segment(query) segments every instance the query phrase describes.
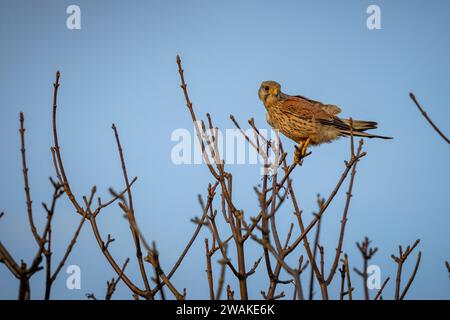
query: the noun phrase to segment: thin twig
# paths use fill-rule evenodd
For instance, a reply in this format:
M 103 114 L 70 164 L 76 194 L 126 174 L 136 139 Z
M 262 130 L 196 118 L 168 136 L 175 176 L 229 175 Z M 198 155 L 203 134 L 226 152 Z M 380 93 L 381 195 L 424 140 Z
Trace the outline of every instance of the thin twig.
M 385 288 L 387 284 L 390 279 L 390 277 L 388 277 L 384 282 L 383 284 L 377 293 L 374 299 L 374 300 L 378 300 L 378 298 L 380 298 L 384 289 Z
M 155 269 L 156 270 L 158 275 L 165 284 L 173 294 L 177 300 L 185 300 L 186 295 L 186 291 L 185 288 L 183 294 L 180 293 L 175 287 L 165 274 L 162 269 L 159 262 L 159 254 L 154 244 L 154 246 L 153 250 L 148 252 L 147 256 L 145 257 L 145 261 L 149 262 Z
M 403 299 L 407 292 L 411 284 L 414 279 L 416 273 L 420 262 L 421 252 L 419 253 L 416 265 L 413 273 L 407 285 L 400 295 L 401 280 L 402 272 L 403 265 L 409 256 L 419 243 L 421 239 L 417 239 L 412 246 L 407 246 L 405 252 L 400 244 L 399 249 L 399 256 L 391 255 L 391 257 L 397 264 L 397 274 L 396 279 L 395 296 L 395 300 Z
M 133 203 L 132 194 L 129 181 L 125 162 L 124 158 L 123 151 L 120 141 L 119 135 L 115 124 L 113 124 L 112 128 L 114 132 L 119 154 L 124 178 L 127 190 L 128 196 L 128 210 L 126 210 L 127 215 L 134 242 L 135 243 L 136 255 L 138 261 L 140 272 L 147 292 L 151 290 L 146 272 L 143 261 L 139 232 L 137 230 L 137 224 L 135 218 Z
M 24 116 L 24 115 L 21 111 L 20 116 L 20 128 L 19 133 L 20 131 L 22 166 L 23 175 L 24 181 L 24 187 L 26 198 L 26 203 L 28 215 L 28 218 L 32 234 L 39 246 L 43 240 L 40 237 L 35 226 L 33 217 L 32 202 L 30 192 L 27 163 L 26 161 L 25 140 Z
M 210 300 L 214 300 L 214 288 L 212 271 L 211 258 L 211 251 L 210 253 L 208 238 L 205 238 L 206 264 L 207 269 L 206 270 L 208 281 L 209 288 L 210 294 Z
M 403 300 L 411 285 L 414 280 L 418 270 L 421 258 L 421 253 L 420 251 L 417 257 L 416 265 L 415 266 L 412 274 L 407 284 L 403 290 L 401 296 L 400 295 L 400 300 Z
M 445 136 L 442 132 L 434 123 L 427 114 L 421 106 L 413 93 L 410 93 L 409 95 L 421 113 L 428 122 L 439 135 L 449 144 L 450 144 L 450 139 Z
M 338 266 L 339 261 L 341 256 L 344 237 L 346 225 L 348 218 L 347 219 L 350 203 L 351 201 L 354 182 L 358 161 L 356 161 L 353 167 L 350 177 L 349 187 L 348 188 L 345 206 L 341 222 L 341 228 L 338 243 L 336 250 L 335 258 L 328 277 L 325 281 L 328 286 L 332 281 Z M 359 156 L 361 152 L 363 144 L 363 140 L 361 138 L 357 151 L 356 156 L 355 156 L 353 144 L 353 132 L 351 129 L 351 157 L 353 158 Z M 350 126 L 352 129 L 352 122 L 350 118 Z
M 363 270 L 361 271 L 356 268 L 354 268 L 354 270 L 358 275 L 362 277 L 363 281 L 364 294 L 365 300 L 369 300 L 370 298 L 368 284 L 367 282 L 368 276 L 367 270 L 369 262 L 378 250 L 378 248 L 371 248 L 370 245 L 371 242 L 368 237 L 365 237 L 364 241 L 361 241 L 361 243 L 356 243 L 357 246 L 363 258 Z
M 121 274 L 117 277 L 117 279 L 112 278 L 111 282 L 107 281 L 107 291 L 105 296 L 105 300 L 110 300 L 116 289 L 117 285 L 121 279 L 122 276 L 129 261 L 129 258 L 127 258 L 121 270 Z

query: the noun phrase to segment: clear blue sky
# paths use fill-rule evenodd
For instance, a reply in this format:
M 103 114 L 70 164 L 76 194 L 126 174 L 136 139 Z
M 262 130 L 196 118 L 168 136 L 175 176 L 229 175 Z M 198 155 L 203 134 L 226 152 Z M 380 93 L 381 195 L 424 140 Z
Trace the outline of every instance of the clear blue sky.
M 243 123 L 252 116 L 260 126 L 266 126 L 264 109 L 257 97 L 259 82 L 269 79 L 278 80 L 287 93 L 298 94 L 341 106 L 344 116 L 379 121 L 378 133 L 395 136 L 393 141 L 366 140 L 365 148 L 368 154 L 359 165 L 344 247 L 351 257 L 351 266 L 362 266 L 354 243 L 367 235 L 379 249 L 373 262 L 381 267 L 383 277 L 395 278 L 395 265 L 390 256 L 399 247 L 421 238 L 422 264 L 408 298 L 450 298 L 450 288 L 444 262 L 450 259 L 449 228 L 449 148 L 426 123 L 408 97 L 412 90 L 445 133 L 450 133 L 448 75 L 450 68 L 450 48 L 448 39 L 450 8 L 449 1 L 255 1 L 81 1 L 4 1 L 0 2 L 0 162 L 0 209 L 6 213 L 0 222 L 0 238 L 16 258 L 31 261 L 36 247 L 28 230 L 19 152 L 18 111 L 25 112 L 30 184 L 36 218 L 42 228 L 41 201 L 50 201 L 51 191 L 47 178 L 54 175 L 51 158 L 51 99 L 55 70 L 61 70 L 59 122 L 61 146 L 71 184 L 77 196 L 88 194 L 93 184 L 106 199 L 110 185 L 118 189 L 123 185 L 111 124 L 116 123 L 120 132 L 130 175 L 140 177 L 134 187 L 135 209 L 138 221 L 148 239 L 157 241 L 163 267 L 169 269 L 194 230 L 189 218 L 200 214 L 196 198 L 212 180 L 206 166 L 175 166 L 170 160 L 172 130 L 179 128 L 192 128 L 181 91 L 175 61 L 177 53 L 182 56 L 192 100 L 199 116 L 209 111 L 220 128 L 231 128 L 230 113 Z M 305 218 L 314 210 L 316 193 L 329 194 L 340 175 L 349 150 L 347 139 L 312 150 L 313 154 L 292 177 Z M 54 287 L 53 298 L 84 299 L 85 293 L 92 292 L 103 298 L 107 281 L 115 274 L 101 254 L 87 225 L 67 264 L 80 265 L 82 272 L 82 290 L 66 290 L 64 270 Z M 203 240 L 207 233 L 202 233 L 174 279 L 175 286 L 188 289 L 188 298 L 208 297 Z M 99 216 L 99 224 L 104 235 L 111 233 L 116 239 L 111 250 L 120 262 L 130 256 L 129 275 L 140 284 L 128 228 L 117 206 Z M 241 165 L 229 167 L 235 177 L 237 205 L 249 216 L 257 214 L 258 206 L 252 187 L 260 181 L 259 166 Z M 53 233 L 56 259 L 67 244 L 79 219 L 66 199 L 59 203 Z M 322 237 L 328 267 L 335 250 L 344 198 L 342 191 L 325 216 Z M 0 265 L 0 298 L 16 298 L 18 282 Z M 371 4 L 380 5 L 382 15 L 382 30 L 367 30 L 365 9 Z M 260 299 L 259 290 L 267 290 L 265 268 L 261 266 L 249 283 L 250 297 Z M 81 30 L 67 30 L 66 9 L 71 3 L 81 6 Z M 43 272 L 32 281 L 32 298 L 43 297 Z M 280 211 L 278 222 L 284 232 L 292 220 L 292 207 Z M 260 247 L 251 244 L 247 264 L 251 265 L 260 254 Z M 115 298 L 131 298 L 128 290 L 121 284 Z M 385 299 L 393 296 L 393 281 L 386 289 Z M 353 273 L 353 280 L 361 295 L 361 280 Z M 408 276 L 412 270 L 412 259 L 403 273 Z M 284 138 L 285 147 L 291 151 L 294 145 Z M 230 284 L 239 291 L 233 279 Z

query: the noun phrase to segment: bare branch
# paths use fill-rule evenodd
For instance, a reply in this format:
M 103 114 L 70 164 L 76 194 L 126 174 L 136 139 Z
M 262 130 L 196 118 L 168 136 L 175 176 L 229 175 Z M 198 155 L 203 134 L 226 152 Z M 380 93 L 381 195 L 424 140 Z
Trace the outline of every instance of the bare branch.
M 135 218 L 132 195 L 131 189 L 131 185 L 129 181 L 122 148 L 120 141 L 119 135 L 115 124 L 113 124 L 112 127 L 115 137 L 118 149 L 121 164 L 128 195 L 128 210 L 125 211 L 127 215 L 131 231 L 135 245 L 136 255 L 138 262 L 141 275 L 147 292 L 151 291 L 150 287 L 147 274 L 144 266 L 140 241 L 140 232 L 136 231 L 138 230 L 137 223 Z
M 434 123 L 427 114 L 421 106 L 413 93 L 410 93 L 409 95 L 421 113 L 428 122 L 439 135 L 449 144 L 450 144 L 450 139 L 447 138 L 442 132 Z
M 382 285 L 374 299 L 374 300 L 378 300 L 378 298 L 380 298 L 385 287 L 390 279 L 389 277 L 384 281 L 383 285 Z
M 129 258 L 127 258 L 121 270 L 121 272 L 117 278 L 117 279 L 112 278 L 111 282 L 107 281 L 107 291 L 105 296 L 105 300 L 110 300 L 115 291 L 116 288 L 122 276 L 129 261 Z
M 417 239 L 412 246 L 407 246 L 405 252 L 400 244 L 399 249 L 399 256 L 397 257 L 391 254 L 391 258 L 397 263 L 397 274 L 396 278 L 395 297 L 396 300 L 403 299 L 407 292 L 411 284 L 414 279 L 416 273 L 420 262 L 421 252 L 419 253 L 416 265 L 413 273 L 407 285 L 403 291 L 401 295 L 400 294 L 401 281 L 402 271 L 403 265 L 409 256 L 419 243 L 421 239 Z
M 368 300 L 370 299 L 369 290 L 367 282 L 368 277 L 367 270 L 369 262 L 378 250 L 378 248 L 371 248 L 370 245 L 371 242 L 368 237 L 365 237 L 364 241 L 360 243 L 356 243 L 357 247 L 361 254 L 363 259 L 363 269 L 364 270 L 360 271 L 354 267 L 354 271 L 363 278 L 363 282 L 364 294 L 365 299 Z
M 26 198 L 26 203 L 28 215 L 28 218 L 32 234 L 34 237 L 38 245 L 41 245 L 42 240 L 38 234 L 34 221 L 33 216 L 32 203 L 28 178 L 28 171 L 26 159 L 25 142 L 24 114 L 21 111 L 20 116 L 20 130 L 19 128 L 21 143 L 21 147 L 22 167 L 24 182 L 24 187 Z

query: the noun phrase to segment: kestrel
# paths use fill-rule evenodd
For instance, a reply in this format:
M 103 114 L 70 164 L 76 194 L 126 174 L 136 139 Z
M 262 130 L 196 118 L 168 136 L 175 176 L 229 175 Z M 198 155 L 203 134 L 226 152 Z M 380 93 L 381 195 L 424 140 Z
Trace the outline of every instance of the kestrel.
M 307 144 L 318 145 L 331 142 L 343 136 L 350 136 L 350 119 L 342 119 L 337 116 L 342 110 L 336 105 L 325 104 L 299 95 L 293 96 L 282 93 L 280 84 L 274 81 L 264 81 L 261 84 L 258 94 L 260 99 L 262 100 L 267 111 L 266 119 L 270 126 L 279 131 L 284 135 L 302 146 L 302 155 L 305 155 Z M 377 123 L 372 121 L 352 120 L 353 134 L 355 136 L 371 138 L 392 139 L 393 138 L 370 134 L 364 131 L 377 128 Z

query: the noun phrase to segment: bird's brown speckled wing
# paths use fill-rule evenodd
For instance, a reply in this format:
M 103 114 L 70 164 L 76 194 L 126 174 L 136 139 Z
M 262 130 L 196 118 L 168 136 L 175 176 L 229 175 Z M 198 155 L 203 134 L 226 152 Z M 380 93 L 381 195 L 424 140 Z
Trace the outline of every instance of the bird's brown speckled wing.
M 328 105 L 320 104 L 320 107 L 325 111 L 330 114 L 335 116 L 338 115 L 341 111 L 341 110 L 338 106 L 334 105 Z
M 323 109 L 323 110 L 332 115 L 338 115 L 342 110 L 337 106 L 336 105 L 324 104 L 319 101 L 314 100 L 300 95 L 295 95 L 297 96 L 290 96 L 290 98 L 301 101 L 308 102 L 315 107 Z
M 280 107 L 284 112 L 289 114 L 293 116 L 301 118 L 305 120 L 314 121 L 318 122 L 324 125 L 328 125 L 347 130 L 349 129 L 348 125 L 334 115 L 340 113 L 340 108 L 332 105 L 325 105 L 319 102 L 294 96 L 282 100 Z
M 328 120 L 332 120 L 333 116 L 320 107 L 320 103 L 314 103 L 308 100 L 297 97 L 290 97 L 283 100 L 280 107 L 284 112 L 288 113 L 293 116 L 299 117 L 303 119 L 316 120 L 321 120 L 319 119 Z

